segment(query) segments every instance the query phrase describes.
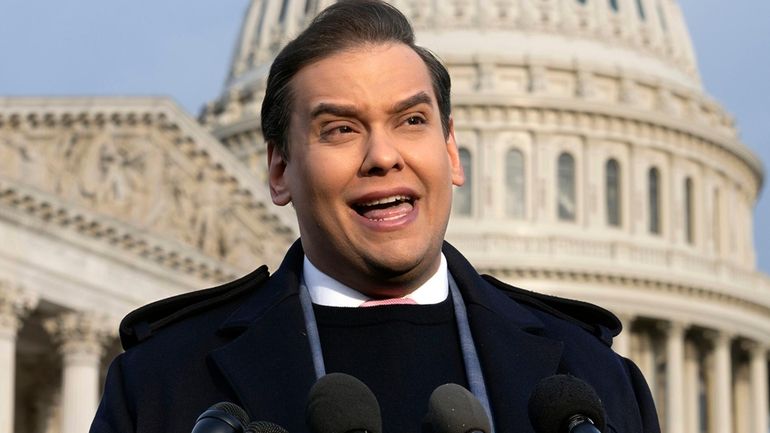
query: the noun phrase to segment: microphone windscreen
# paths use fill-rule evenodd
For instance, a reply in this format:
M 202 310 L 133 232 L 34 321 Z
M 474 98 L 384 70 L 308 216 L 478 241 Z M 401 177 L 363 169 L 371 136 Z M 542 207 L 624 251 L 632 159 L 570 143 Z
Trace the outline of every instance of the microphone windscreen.
M 244 433 L 288 433 L 286 429 L 274 423 L 265 421 L 257 421 L 249 424 L 246 429 Z
M 491 426 L 487 414 L 478 399 L 469 391 L 460 385 L 449 383 L 440 386 L 434 390 L 430 397 L 428 405 L 428 411 L 423 423 L 423 430 L 435 433 L 463 433 L 479 431 L 487 433 L 491 432 Z
M 245 411 L 237 405 L 229 402 L 221 402 L 215 404 L 203 412 L 196 420 L 192 433 L 243 433 L 249 418 Z
M 589 384 L 578 378 L 568 375 L 553 375 L 542 380 L 537 384 L 530 397 L 528 408 L 530 421 L 536 432 L 541 433 L 567 433 L 569 419 L 575 415 L 582 415 L 591 419 L 597 429 L 601 432 L 605 431 L 606 424 L 605 413 L 602 403 L 595 391 Z
M 341 373 L 332 373 L 324 376 L 317 381 L 310 390 L 306 411 L 306 422 L 312 433 L 343 433 L 353 431 L 366 431 L 370 433 L 382 433 L 382 424 L 379 403 L 370 389 L 361 381 L 349 375 Z
M 233 403 L 229 402 L 220 402 L 213 405 L 210 409 L 220 410 L 232 416 L 238 420 L 245 427 L 248 423 L 249 418 L 246 412 L 239 406 Z

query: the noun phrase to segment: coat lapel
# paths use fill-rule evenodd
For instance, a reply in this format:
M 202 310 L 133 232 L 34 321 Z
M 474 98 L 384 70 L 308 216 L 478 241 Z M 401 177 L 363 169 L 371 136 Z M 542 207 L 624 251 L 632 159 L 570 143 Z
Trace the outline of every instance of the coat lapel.
M 237 339 L 210 353 L 210 359 L 235 392 L 243 406 L 254 421 L 262 420 L 276 423 L 291 431 L 304 431 L 305 406 L 309 390 L 316 380 L 301 307 L 298 295 L 299 278 L 303 253 L 297 242 L 289 251 L 280 268 L 263 287 L 248 299 L 230 317 L 221 328 L 222 332 L 242 332 Z
M 497 432 L 522 432 L 531 431 L 527 409 L 529 397 L 533 388 L 541 379 L 556 373 L 562 355 L 562 343 L 539 335 L 545 326 L 534 314 L 506 296 L 481 278 L 472 266 L 450 244 L 445 244 L 444 251 L 450 271 L 461 292 L 467 307 L 469 322 L 483 372 Z

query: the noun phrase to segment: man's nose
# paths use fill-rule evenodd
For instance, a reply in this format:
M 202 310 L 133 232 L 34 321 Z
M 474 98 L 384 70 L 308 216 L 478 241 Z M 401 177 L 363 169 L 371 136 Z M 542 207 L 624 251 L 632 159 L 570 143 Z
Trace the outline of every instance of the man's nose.
M 403 169 L 404 165 L 404 161 L 395 139 L 387 133 L 380 131 L 372 131 L 369 135 L 365 144 L 366 147 L 364 159 L 361 168 L 361 174 L 364 176 L 382 176 L 393 170 L 397 171 Z

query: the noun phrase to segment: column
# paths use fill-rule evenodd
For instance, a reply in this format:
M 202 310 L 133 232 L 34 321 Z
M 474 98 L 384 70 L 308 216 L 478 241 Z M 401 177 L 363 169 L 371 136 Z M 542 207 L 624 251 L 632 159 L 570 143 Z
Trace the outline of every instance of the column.
M 647 382 L 653 395 L 656 399 L 656 403 L 660 403 L 657 400 L 656 383 L 657 385 L 655 370 L 655 354 L 653 348 L 652 338 L 647 330 L 632 335 L 632 341 L 635 341 L 636 350 L 634 352 L 634 360 L 641 371 Z
M 18 331 L 21 326 L 21 318 L 37 305 L 37 297 L 6 281 L 0 279 L 0 432 L 14 432 L 15 370 L 16 344 Z
M 622 324 L 622 331 L 618 336 L 614 337 L 612 346 L 616 353 L 627 358 L 631 356 L 631 327 L 633 320 L 633 316 L 621 313 L 616 315 Z
M 686 340 L 685 345 L 684 386 L 684 395 L 685 407 L 684 428 L 687 433 L 700 433 L 700 397 L 699 393 L 700 371 L 699 356 L 698 349 L 695 342 Z
M 304 25 L 304 8 L 305 0 L 288 0 L 287 8 L 283 26 L 283 34 L 284 36 L 281 45 L 284 45 L 299 34 L 299 31 L 304 30 L 300 26 Z
M 750 368 L 749 362 L 738 357 L 733 357 L 733 407 L 734 433 L 751 433 L 751 399 Z M 743 349 L 747 347 L 747 341 L 741 341 L 740 348 Z
M 714 359 L 713 365 L 714 391 L 712 395 L 715 400 L 712 406 L 716 410 L 713 418 L 714 422 L 711 431 L 721 433 L 730 433 L 733 431 L 732 408 L 732 373 L 731 350 L 731 336 L 723 332 L 717 332 L 714 338 L 714 351 L 713 355 Z
M 758 343 L 751 347 L 750 352 L 751 400 L 752 404 L 751 411 L 752 416 L 751 433 L 768 433 L 768 370 L 767 347 L 762 344 Z
M 281 6 L 281 2 L 277 1 L 267 1 L 264 7 L 261 19 L 261 25 L 258 38 L 259 44 L 257 57 L 259 61 L 263 61 L 273 55 L 273 45 L 275 41 L 275 35 L 281 24 L 278 21 Z
M 82 433 L 88 431 L 98 406 L 100 385 L 100 366 L 105 344 L 111 336 L 111 331 L 114 327 L 105 317 L 90 313 L 66 313 L 56 318 L 50 319 L 43 324 L 58 344 L 63 360 L 63 371 L 61 399 L 61 433 Z
M 662 327 L 666 333 L 666 410 L 665 428 L 666 433 L 684 433 L 684 422 L 685 418 L 684 403 L 684 343 L 685 325 L 681 323 L 672 321 Z

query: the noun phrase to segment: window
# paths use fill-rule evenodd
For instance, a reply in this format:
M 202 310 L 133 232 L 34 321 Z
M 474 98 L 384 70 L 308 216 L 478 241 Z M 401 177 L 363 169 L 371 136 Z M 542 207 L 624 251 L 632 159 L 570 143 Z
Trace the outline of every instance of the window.
M 467 149 L 461 148 L 459 151 L 460 162 L 464 171 L 465 177 L 465 181 L 464 185 L 456 189 L 455 201 L 453 205 L 453 212 L 457 215 L 470 216 L 472 209 L 472 178 L 473 180 L 471 153 Z
M 558 183 L 557 199 L 558 215 L 559 219 L 565 221 L 575 221 L 576 215 L 575 161 L 571 154 L 565 152 L 560 155 L 558 159 L 558 167 L 557 171 Z
M 646 16 L 644 6 L 642 2 L 642 0 L 636 0 L 637 9 L 639 16 L 642 20 L 646 20 Z
M 618 228 L 621 224 L 620 193 L 620 168 L 616 159 L 611 159 L 606 162 L 605 171 L 605 186 L 606 202 L 607 224 Z
M 694 244 L 694 236 L 693 205 L 694 207 L 693 198 L 693 183 L 691 177 L 686 177 L 684 184 L 684 224 L 686 240 L 688 244 Z
M 283 0 L 280 11 L 279 16 L 279 22 L 283 23 L 286 21 L 286 17 L 288 10 L 288 5 L 289 1 L 287 0 Z
M 614 12 L 617 12 L 619 10 L 618 7 L 618 1 L 616 0 L 609 0 L 609 4 L 611 8 Z
M 516 149 L 510 149 L 506 155 L 506 162 L 505 180 L 506 192 L 505 190 L 506 215 L 515 218 L 524 218 L 526 211 L 525 178 L 524 158 L 522 152 Z
M 666 32 L 668 31 L 668 25 L 664 11 L 660 3 L 657 3 L 657 9 L 662 29 Z
M 649 199 L 648 207 L 649 213 L 648 217 L 649 221 L 649 232 L 653 234 L 661 234 L 660 217 L 660 177 L 659 170 L 655 167 L 649 168 L 648 177 L 648 201 Z
M 721 226 L 722 222 L 721 213 L 721 195 L 719 189 L 714 189 L 713 193 L 712 216 L 712 226 L 713 230 L 712 235 L 714 243 L 714 251 L 721 254 L 722 248 L 722 233 Z

